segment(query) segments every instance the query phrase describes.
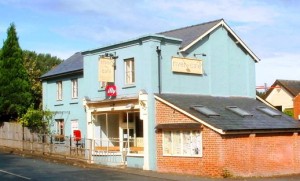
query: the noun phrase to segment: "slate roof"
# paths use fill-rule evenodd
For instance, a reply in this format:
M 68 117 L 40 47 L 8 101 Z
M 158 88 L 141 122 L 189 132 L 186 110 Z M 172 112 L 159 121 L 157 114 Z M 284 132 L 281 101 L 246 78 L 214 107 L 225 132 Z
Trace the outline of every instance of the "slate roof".
M 47 79 L 59 76 L 71 74 L 81 72 L 83 72 L 83 54 L 82 56 L 81 52 L 77 52 L 57 66 L 53 69 L 49 71 L 40 77 L 40 79 Z
M 186 27 L 178 29 L 168 31 L 159 33 L 156 34 L 158 34 L 166 36 L 175 38 L 182 39 L 182 45 L 181 43 L 182 48 L 183 48 L 187 46 L 205 33 L 223 20 L 224 19 L 220 19 L 218 20 L 212 21 L 196 25 Z
M 224 19 L 218 19 L 218 20 L 207 22 L 200 24 L 195 25 L 177 29 L 163 32 L 159 33 L 156 34 L 161 35 L 163 35 L 169 37 L 180 39 L 182 40 L 181 47 L 179 48 L 183 51 L 184 51 L 195 44 L 196 42 L 200 40 L 211 32 L 218 27 L 221 26 L 227 29 L 227 30 L 235 39 L 236 43 L 239 43 L 249 54 L 253 59 L 256 63 L 260 60 L 247 46 L 237 35 L 225 22 Z
M 278 85 L 283 88 L 290 93 L 293 97 L 297 96 L 300 92 L 300 80 L 283 80 L 279 79 L 277 80 L 273 83 L 272 87 L 274 87 Z M 269 89 L 266 94 L 266 97 L 271 93 L 273 89 Z
M 218 97 L 198 95 L 191 95 L 169 94 L 157 94 L 156 96 L 169 103 L 175 106 L 181 110 L 201 120 L 207 124 L 217 129 L 223 130 L 225 132 L 230 133 L 230 131 L 275 131 L 287 131 L 296 130 L 300 131 L 300 122 L 299 122 L 284 114 L 277 110 L 274 110 L 281 116 L 275 116 L 273 117 L 264 113 L 256 108 L 260 106 L 268 107 L 261 102 L 251 98 L 241 97 Z M 202 105 L 219 114 L 221 116 L 211 116 L 209 117 L 191 108 L 194 105 Z M 244 110 L 253 115 L 254 116 L 247 116 L 243 117 L 225 108 L 228 106 L 236 106 Z

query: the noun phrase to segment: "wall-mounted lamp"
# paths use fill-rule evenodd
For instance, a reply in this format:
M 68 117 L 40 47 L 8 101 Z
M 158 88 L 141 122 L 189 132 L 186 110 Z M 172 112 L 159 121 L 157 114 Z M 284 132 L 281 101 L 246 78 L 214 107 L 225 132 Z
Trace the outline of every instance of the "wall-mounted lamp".
M 198 54 L 194 54 L 194 57 L 198 56 L 196 55 L 206 56 L 206 54 L 204 53 L 200 53 Z
M 101 56 L 104 57 L 109 57 L 113 59 L 117 59 L 118 57 L 117 55 L 116 57 L 116 52 L 112 53 L 106 53 L 103 55 Z

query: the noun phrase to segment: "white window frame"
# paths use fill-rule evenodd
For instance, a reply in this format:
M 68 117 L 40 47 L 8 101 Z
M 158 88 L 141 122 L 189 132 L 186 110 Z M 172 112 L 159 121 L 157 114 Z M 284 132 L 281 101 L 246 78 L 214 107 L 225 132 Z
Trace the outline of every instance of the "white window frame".
M 162 143 L 163 156 L 170 156 L 189 157 L 202 157 L 203 152 L 202 143 L 202 132 L 199 130 L 164 130 L 162 136 Z M 191 150 L 186 150 L 190 152 L 191 153 L 185 153 L 184 155 L 184 148 L 183 133 L 187 133 L 185 132 L 189 132 L 190 138 L 190 142 L 189 149 Z M 174 136 L 176 132 L 178 133 L 179 131 L 180 135 L 180 142 L 179 144 L 180 148 L 176 150 L 175 144 L 174 142 L 175 136 Z M 166 143 L 165 135 L 167 131 L 171 133 L 171 142 L 170 142 Z M 171 147 L 170 153 L 166 153 L 165 149 L 166 145 L 166 144 L 170 144 L 171 143 Z M 194 136 L 193 138 L 193 134 L 194 132 L 198 133 L 198 136 L 200 137 Z M 197 149 L 198 153 L 198 154 L 193 153 L 194 149 Z M 179 150 L 180 154 L 176 153 L 176 151 L 178 152 Z
M 63 90 L 62 81 L 58 81 L 56 82 L 57 88 L 57 100 L 61 101 L 62 99 L 62 92 Z
M 129 58 L 131 59 L 126 59 L 124 60 L 125 70 L 125 85 L 130 85 L 135 83 L 135 71 L 134 58 Z
M 75 79 L 71 79 L 72 89 L 72 99 L 77 99 L 78 97 L 78 79 L 77 78 Z
M 65 129 L 64 131 L 65 128 L 64 119 L 57 119 L 56 122 L 56 131 L 58 135 L 63 135 L 64 137 L 65 133 Z

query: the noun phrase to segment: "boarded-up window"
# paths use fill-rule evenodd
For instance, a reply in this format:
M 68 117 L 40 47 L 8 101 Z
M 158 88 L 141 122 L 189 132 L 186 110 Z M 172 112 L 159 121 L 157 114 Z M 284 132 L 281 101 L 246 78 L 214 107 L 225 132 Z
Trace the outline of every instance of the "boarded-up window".
M 199 130 L 187 131 L 180 131 L 176 130 L 168 131 L 163 131 L 163 155 L 166 156 L 186 156 L 201 157 L 202 155 L 202 142 L 201 133 Z

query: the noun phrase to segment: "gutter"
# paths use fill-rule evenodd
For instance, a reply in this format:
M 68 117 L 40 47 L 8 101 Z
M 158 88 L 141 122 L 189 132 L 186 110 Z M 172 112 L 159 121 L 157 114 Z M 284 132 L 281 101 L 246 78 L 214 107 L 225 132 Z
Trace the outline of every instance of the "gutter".
M 43 81 L 43 80 L 54 79 L 52 78 L 62 77 L 67 75 L 76 74 L 83 73 L 83 69 L 79 69 L 81 70 L 76 70 L 68 72 L 57 74 L 52 75 L 48 76 L 44 76 L 38 78 Z

